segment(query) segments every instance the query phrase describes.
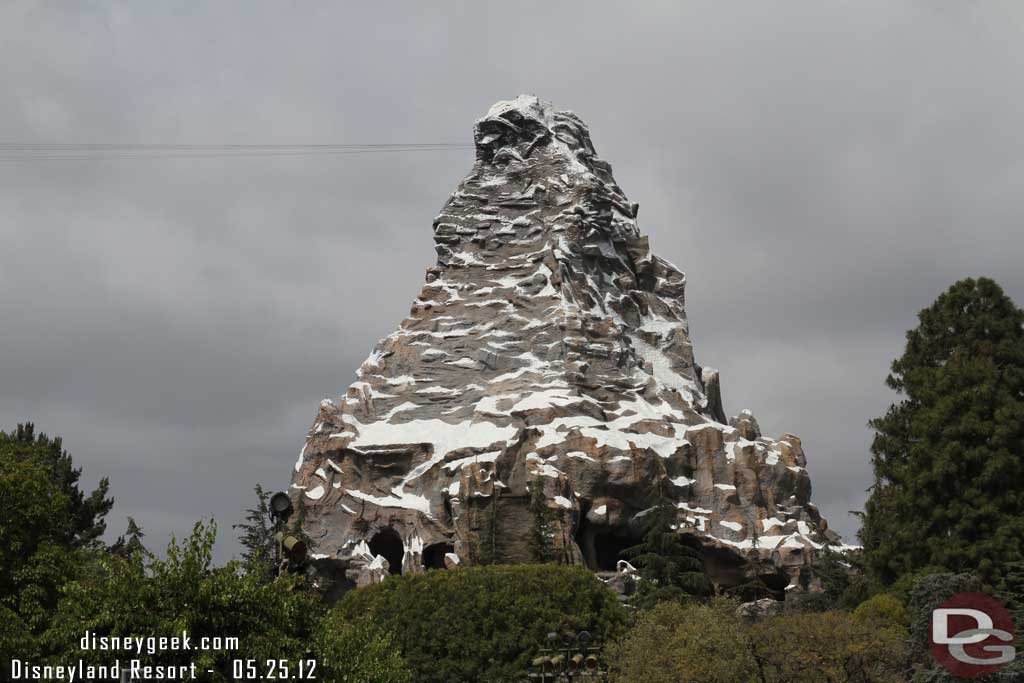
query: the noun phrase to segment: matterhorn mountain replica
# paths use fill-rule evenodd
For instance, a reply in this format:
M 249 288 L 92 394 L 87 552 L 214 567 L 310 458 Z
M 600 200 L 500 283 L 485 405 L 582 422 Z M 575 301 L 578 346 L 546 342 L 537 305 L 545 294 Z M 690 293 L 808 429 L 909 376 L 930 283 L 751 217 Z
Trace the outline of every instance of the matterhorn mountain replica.
M 432 224 L 437 258 L 408 317 L 376 347 L 357 372 L 358 379 L 338 401 L 324 400 L 294 469 L 291 495 L 303 510 L 303 529 L 316 543 L 317 559 L 358 585 L 380 579 L 386 574 L 482 563 L 531 561 L 539 490 L 555 559 L 605 572 L 629 571 L 621 552 L 642 540 L 646 514 L 669 493 L 678 511 L 678 532 L 700 551 L 713 581 L 728 587 L 758 575 L 774 590 L 814 588 L 808 564 L 822 544 L 839 542 L 810 500 L 811 487 L 798 437 L 765 438 L 748 410 L 728 420 L 723 411 L 717 372 L 695 362 L 684 307 L 685 274 L 652 253 L 637 226 L 638 206 L 629 202 L 613 178 L 610 165 L 597 157 L 586 124 L 571 112 L 559 112 L 534 96 L 497 103 L 475 126 L 476 162 Z

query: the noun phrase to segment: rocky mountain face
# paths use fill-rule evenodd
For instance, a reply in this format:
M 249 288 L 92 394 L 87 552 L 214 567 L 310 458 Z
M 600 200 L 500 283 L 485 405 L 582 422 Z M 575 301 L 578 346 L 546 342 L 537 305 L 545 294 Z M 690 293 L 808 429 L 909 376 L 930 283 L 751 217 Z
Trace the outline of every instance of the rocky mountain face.
M 556 558 L 606 572 L 621 568 L 622 551 L 642 538 L 645 515 L 668 489 L 678 510 L 678 531 L 701 551 L 713 580 L 728 587 L 758 573 L 775 590 L 814 588 L 807 566 L 822 544 L 839 542 L 810 500 L 811 485 L 800 440 L 794 435 L 766 438 L 749 410 L 728 419 L 723 409 L 718 372 L 695 362 L 684 307 L 685 274 L 652 253 L 637 226 L 638 205 L 630 203 L 613 178 L 610 165 L 597 157 L 586 124 L 571 112 L 559 111 L 530 95 L 495 104 L 475 125 L 476 162 L 432 224 L 437 258 L 407 318 L 373 350 L 340 400 L 324 400 L 293 470 L 291 495 L 304 511 L 303 528 L 317 544 L 318 560 L 360 584 L 394 573 L 485 562 L 530 562 L 532 530 L 537 528 L 536 486 L 541 488 Z

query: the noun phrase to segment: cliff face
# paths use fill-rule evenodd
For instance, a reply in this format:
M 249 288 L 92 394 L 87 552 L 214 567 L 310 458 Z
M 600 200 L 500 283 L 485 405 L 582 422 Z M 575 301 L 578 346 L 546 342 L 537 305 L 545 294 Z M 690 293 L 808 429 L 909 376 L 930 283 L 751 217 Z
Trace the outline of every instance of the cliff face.
M 656 503 L 655 483 L 666 480 L 678 510 L 678 529 L 701 548 L 714 579 L 726 585 L 758 572 L 778 591 L 811 579 L 803 568 L 821 543 L 838 541 L 810 500 L 811 487 L 799 438 L 789 434 L 766 439 L 748 410 L 728 420 L 723 411 L 717 371 L 695 363 L 684 307 L 685 274 L 652 253 L 637 227 L 637 211 L 613 179 L 610 165 L 597 157 L 586 125 L 574 113 L 557 111 L 533 96 L 497 103 L 475 126 L 476 162 L 433 223 L 437 260 L 407 318 L 376 347 L 357 372 L 358 379 L 337 402 L 324 399 L 294 469 L 291 495 L 306 508 L 304 527 L 325 559 L 348 563 L 350 576 L 364 582 L 388 569 L 409 571 L 494 560 L 530 561 L 529 535 L 536 514 L 529 511 L 528 482 L 540 481 L 554 522 L 553 543 L 560 558 L 599 570 L 614 570 L 621 550 L 640 539 L 644 513 Z

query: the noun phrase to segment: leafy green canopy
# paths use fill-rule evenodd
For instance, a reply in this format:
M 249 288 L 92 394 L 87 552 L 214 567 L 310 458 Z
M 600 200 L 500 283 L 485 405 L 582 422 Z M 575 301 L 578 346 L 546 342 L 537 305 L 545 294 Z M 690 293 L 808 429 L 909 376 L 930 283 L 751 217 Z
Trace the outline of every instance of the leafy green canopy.
M 746 619 L 737 616 L 737 602 L 715 598 L 707 604 L 664 602 L 637 615 L 636 623 L 629 633 L 609 649 L 613 680 L 619 683 L 906 683 L 907 661 L 905 627 L 892 619 L 906 619 L 900 603 L 861 618 L 843 612 L 801 613 Z
M 301 659 L 315 658 L 319 663 L 319 680 L 345 680 L 372 683 L 406 683 L 410 680 L 397 652 L 383 632 L 371 624 L 333 618 L 324 620 L 321 602 L 298 586 L 301 580 L 286 575 L 269 582 L 258 573 L 245 573 L 236 561 L 219 568 L 212 565 L 212 551 L 216 536 L 216 525 L 199 522 L 183 542 L 170 541 L 165 558 L 146 561 L 143 553 L 134 553 L 125 558 L 107 554 L 99 559 L 76 580 L 66 585 L 51 627 L 43 636 L 44 646 L 54 664 L 80 657 L 90 664 L 111 664 L 111 652 L 78 650 L 79 641 L 86 630 L 98 636 L 175 636 L 186 630 L 195 646 L 204 638 L 239 637 L 238 649 L 227 647 L 199 652 L 167 650 L 138 656 L 146 665 L 187 666 L 193 661 L 198 671 L 214 670 L 204 681 L 233 681 L 231 659 L 255 659 L 262 670 L 267 659 L 287 659 L 293 667 Z
M 36 652 L 36 636 L 46 628 L 58 598 L 60 587 L 76 569 L 78 552 L 68 548 L 68 531 L 72 514 L 69 498 L 60 489 L 47 469 L 33 460 L 19 458 L 8 451 L 0 450 L 0 527 L 0 654 L 5 656 L 20 652 L 31 654 Z
M 104 518 L 113 505 L 113 499 L 107 497 L 109 486 L 108 478 L 103 478 L 96 489 L 86 496 L 79 487 L 78 482 L 81 475 L 81 468 L 75 468 L 72 458 L 63 448 L 61 437 L 51 438 L 42 433 L 36 434 L 32 423 L 18 424 L 13 433 L 0 432 L 0 455 L 9 463 L 15 461 L 34 463 L 45 470 L 53 485 L 54 491 L 66 498 L 67 517 L 61 521 L 61 528 L 53 527 L 54 540 L 69 547 L 81 547 L 97 541 L 106 529 Z M 16 501 L 17 497 L 6 500 Z
M 870 570 L 886 584 L 929 565 L 956 572 L 976 569 L 988 586 L 997 583 L 1003 565 L 1024 558 L 1024 315 L 991 279 L 982 278 L 959 281 L 919 315 L 919 326 L 908 332 L 905 353 L 893 362 L 886 384 L 903 396 L 885 415 L 869 423 L 877 431 L 872 446 L 875 481 L 867 506 L 861 536 Z
M 616 595 L 590 572 L 577 566 L 545 565 L 496 565 L 444 571 L 429 571 L 425 575 L 391 576 L 382 583 L 347 593 L 335 609 L 344 619 L 367 618 L 392 633 L 418 683 L 470 683 L 519 680 L 530 660 L 545 643 L 546 633 L 587 630 L 602 641 L 618 635 L 624 627 L 627 616 Z
M 0 587 L 0 655 L 30 656 L 38 652 L 38 636 L 48 628 L 63 585 L 74 576 L 92 553 L 101 547 L 98 540 L 105 529 L 104 518 L 114 502 L 106 496 L 109 484 L 105 478 L 90 495 L 85 495 L 77 485 L 82 471 L 74 467 L 71 456 L 63 449 L 61 439 L 35 433 L 34 425 L 20 424 L 12 433 L 0 432 Z

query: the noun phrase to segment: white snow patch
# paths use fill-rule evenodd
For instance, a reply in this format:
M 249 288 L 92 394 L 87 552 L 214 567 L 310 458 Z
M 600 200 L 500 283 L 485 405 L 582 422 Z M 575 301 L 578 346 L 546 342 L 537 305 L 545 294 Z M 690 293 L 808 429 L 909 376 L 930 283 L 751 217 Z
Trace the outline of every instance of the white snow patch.
M 430 517 L 430 508 L 429 501 L 424 496 L 405 493 L 397 487 L 392 490 L 392 496 L 384 497 L 369 494 L 356 490 L 346 489 L 346 493 L 352 497 L 372 503 L 382 507 L 391 507 L 417 510 Z
M 443 468 L 447 470 L 454 471 L 463 467 L 468 464 L 487 463 L 494 463 L 500 454 L 500 451 L 491 451 L 471 456 L 448 462 L 443 464 Z
M 581 459 L 586 461 L 595 462 L 597 461 L 594 458 L 581 451 L 573 451 L 566 453 L 566 457 L 573 458 Z
M 414 393 L 421 394 L 453 394 L 458 392 L 457 390 L 439 386 L 433 386 L 418 390 Z
M 445 364 L 453 366 L 471 369 L 476 369 L 479 365 L 478 361 L 469 357 L 463 357 L 455 361 L 446 361 Z

